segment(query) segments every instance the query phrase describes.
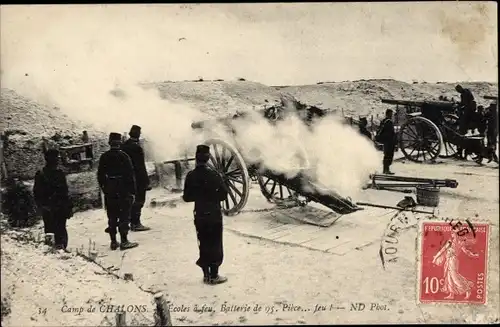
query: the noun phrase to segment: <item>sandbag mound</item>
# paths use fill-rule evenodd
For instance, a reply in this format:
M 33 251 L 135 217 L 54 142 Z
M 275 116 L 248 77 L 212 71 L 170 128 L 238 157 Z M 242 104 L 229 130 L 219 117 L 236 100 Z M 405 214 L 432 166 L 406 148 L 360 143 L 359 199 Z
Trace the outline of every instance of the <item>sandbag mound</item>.
M 94 158 L 98 158 L 102 152 L 107 149 L 107 134 L 99 131 L 95 131 L 92 127 L 73 120 L 61 113 L 60 109 L 44 106 L 18 94 L 13 90 L 1 88 L 0 115 L 0 130 L 4 132 L 3 149 L 3 156 L 9 177 L 15 177 L 25 180 L 33 179 L 36 173 L 44 164 L 42 148 L 42 138 L 51 139 L 57 134 L 61 135 L 61 140 L 57 142 L 59 146 L 82 144 L 81 135 L 83 130 L 87 130 L 94 146 Z

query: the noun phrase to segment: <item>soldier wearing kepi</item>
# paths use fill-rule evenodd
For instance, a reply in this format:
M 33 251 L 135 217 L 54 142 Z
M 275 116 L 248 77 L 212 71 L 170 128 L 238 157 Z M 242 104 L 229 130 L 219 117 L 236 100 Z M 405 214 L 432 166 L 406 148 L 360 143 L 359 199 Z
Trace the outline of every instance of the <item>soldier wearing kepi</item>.
M 194 222 L 197 234 L 199 249 L 199 258 L 196 263 L 202 270 L 204 275 L 203 282 L 209 284 L 218 284 L 226 282 L 227 278 L 218 274 L 219 267 L 222 263 L 223 259 L 223 244 L 222 240 L 223 228 L 222 215 L 220 202 L 227 198 L 227 189 L 223 179 L 218 173 L 207 166 L 207 163 L 210 157 L 209 147 L 205 145 L 198 145 L 196 152 L 196 168 L 188 173 L 185 180 L 183 199 L 186 202 L 195 202 L 194 213 Z
M 132 163 L 128 155 L 120 149 L 122 135 L 118 133 L 110 133 L 109 138 L 109 144 L 111 148 L 100 157 L 97 175 L 99 185 L 104 194 L 104 198 L 108 219 L 108 227 L 105 231 L 110 234 L 111 242 L 110 248 L 115 251 L 119 246 L 122 251 L 139 246 L 136 242 L 131 242 L 127 239 L 129 227 L 130 211 L 136 192 L 135 178 Z M 116 237 L 118 227 L 121 239 L 121 244 L 118 244 Z
M 131 159 L 134 169 L 137 191 L 135 199 L 131 209 L 130 217 L 131 231 L 146 231 L 151 228 L 142 225 L 141 220 L 141 214 L 146 198 L 146 192 L 151 189 L 150 182 L 146 168 L 144 151 L 139 143 L 139 139 L 141 134 L 141 126 L 133 125 L 129 133 L 130 138 L 124 142 L 122 149 Z
M 460 93 L 459 114 L 459 133 L 463 135 L 467 134 L 470 127 L 471 122 L 474 117 L 476 109 L 476 103 L 474 97 L 472 93 L 469 88 L 464 88 L 460 85 L 456 85 L 455 90 Z M 462 148 L 458 146 L 456 156 L 460 159 L 465 159 L 464 152 Z
M 72 204 L 70 199 L 66 177 L 63 171 L 58 169 L 59 161 L 59 151 L 55 149 L 49 149 L 45 154 L 45 159 L 46 163 L 45 167 L 36 173 L 33 191 L 36 204 L 40 209 L 42 213 L 45 233 L 54 233 L 55 239 L 55 244 L 56 248 L 66 250 L 68 243 L 68 235 L 66 227 L 67 220 L 71 218 L 73 214 L 72 209 Z
M 383 160 L 383 173 L 393 175 L 389 168 L 393 161 L 396 143 L 396 134 L 394 129 L 394 125 L 392 121 L 393 113 L 392 109 L 387 109 L 384 118 L 381 123 L 375 139 L 379 143 L 383 144 L 383 151 L 384 155 Z

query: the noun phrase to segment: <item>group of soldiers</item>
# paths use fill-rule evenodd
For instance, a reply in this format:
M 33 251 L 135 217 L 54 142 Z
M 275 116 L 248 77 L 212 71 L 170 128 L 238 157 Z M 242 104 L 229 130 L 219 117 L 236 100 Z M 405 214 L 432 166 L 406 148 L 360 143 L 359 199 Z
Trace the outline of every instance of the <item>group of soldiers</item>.
M 464 88 L 460 85 L 457 85 L 455 89 L 460 95 L 460 101 L 458 109 L 458 132 L 462 135 L 464 135 L 471 131 L 477 130 L 481 138 L 486 138 L 486 147 L 490 155 L 490 162 L 493 158 L 498 164 L 498 158 L 495 152 L 496 151 L 498 132 L 498 118 L 497 103 L 493 102 L 486 108 L 482 106 L 478 106 L 470 89 Z M 458 148 L 457 155 L 456 155 L 458 159 L 467 159 L 463 148 Z
M 456 85 L 455 89 L 460 95 L 460 102 L 458 105 L 458 126 L 457 130 L 459 134 L 465 135 L 470 131 L 478 130 L 479 136 L 486 139 L 487 156 L 492 160 L 498 163 L 498 158 L 496 151 L 498 132 L 498 119 L 497 102 L 490 103 L 489 107 L 478 106 L 470 89 L 464 88 L 460 85 Z M 397 140 L 397 136 L 394 128 L 393 115 L 393 110 L 387 108 L 384 119 L 381 122 L 375 137 L 373 137 L 371 132 L 367 129 L 368 122 L 365 117 L 360 118 L 359 123 L 359 133 L 369 139 L 382 145 L 384 154 L 383 159 L 383 174 L 393 174 L 389 168 L 393 161 Z M 465 160 L 467 157 L 463 148 L 458 147 L 456 157 Z M 446 100 L 441 97 L 440 100 Z
M 129 139 L 123 142 L 121 133 L 110 133 L 108 142 L 111 148 L 100 156 L 97 174 L 98 184 L 104 195 L 104 202 L 108 219 L 108 226 L 104 231 L 110 235 L 111 244 L 110 248 L 115 251 L 118 247 L 122 250 L 137 247 L 139 243 L 128 241 L 128 231 L 146 231 L 151 229 L 141 224 L 141 215 L 146 197 L 146 192 L 151 190 L 150 182 L 146 167 L 144 152 L 139 142 L 141 134 L 141 126 L 133 125 L 129 133 Z M 120 243 L 116 240 L 117 233 L 120 233 Z
M 151 187 L 145 164 L 144 152 L 139 143 L 141 128 L 135 124 L 129 133 L 130 137 L 123 145 L 121 134 L 117 133 L 110 133 L 109 138 L 110 149 L 100 157 L 98 169 L 98 183 L 104 194 L 106 208 L 108 219 L 108 226 L 105 231 L 109 234 L 111 242 L 110 248 L 114 250 L 119 247 L 123 250 L 137 247 L 137 243 L 128 240 L 129 222 L 131 231 L 145 231 L 150 229 L 142 225 L 140 219 L 146 193 Z M 188 173 L 185 180 L 183 199 L 186 202 L 194 202 L 194 223 L 198 239 L 199 257 L 196 263 L 202 270 L 204 283 L 212 285 L 219 284 L 226 282 L 227 278 L 219 274 L 219 268 L 223 260 L 223 252 L 222 233 L 223 229 L 222 214 L 220 202 L 227 198 L 227 188 L 224 180 L 220 174 L 207 166 L 210 155 L 210 148 L 205 145 L 198 145 L 196 151 L 196 168 Z M 120 235 L 120 244 L 116 237 L 117 231 Z
M 104 203 L 108 220 L 108 225 L 105 231 L 110 237 L 110 250 L 119 249 L 125 250 L 137 247 L 138 243 L 130 241 L 127 236 L 129 231 L 146 231 L 151 229 L 141 224 L 141 214 L 145 201 L 147 191 L 152 189 L 146 168 L 144 152 L 140 144 L 141 127 L 133 125 L 129 133 L 130 138 L 125 141 L 120 133 L 110 132 L 108 142 L 110 149 L 101 155 L 97 171 L 98 186 L 104 195 Z M 198 239 L 199 257 L 195 264 L 202 268 L 204 283 L 214 285 L 226 282 L 227 278 L 219 274 L 219 268 L 223 260 L 223 251 L 222 234 L 223 226 L 220 202 L 227 198 L 227 186 L 222 176 L 207 165 L 210 155 L 210 148 L 205 145 L 198 145 L 196 151 L 196 168 L 188 173 L 185 180 L 183 199 L 186 202 L 194 202 L 194 223 Z M 42 214 L 45 234 L 54 234 L 54 242 L 57 249 L 67 251 L 68 241 L 67 222 L 73 215 L 73 208 L 69 193 L 65 172 L 59 168 L 60 152 L 55 147 L 44 151 L 45 166 L 35 174 L 34 197 L 36 205 Z M 120 243 L 116 238 L 120 234 Z

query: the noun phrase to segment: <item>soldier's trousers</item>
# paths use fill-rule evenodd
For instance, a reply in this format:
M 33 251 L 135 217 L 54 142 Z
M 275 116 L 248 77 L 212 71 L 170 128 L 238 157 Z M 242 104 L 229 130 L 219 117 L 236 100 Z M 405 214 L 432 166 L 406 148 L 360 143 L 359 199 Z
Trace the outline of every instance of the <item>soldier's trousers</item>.
M 195 225 L 197 234 L 199 250 L 199 258 L 196 262 L 197 265 L 202 268 L 217 268 L 223 263 L 223 227 L 222 220 L 216 221 L 205 219 L 195 219 Z
M 66 225 L 67 220 L 64 216 L 64 213 L 59 210 L 48 211 L 44 210 L 42 214 L 44 225 L 44 233 L 53 233 L 55 240 L 55 245 L 60 246 L 67 249 L 68 241 L 68 235 Z
M 126 235 L 129 229 L 130 216 L 130 212 L 132 204 L 132 197 L 105 197 L 105 201 L 108 220 L 108 227 L 110 235 L 116 235 L 117 231 L 117 227 L 120 234 Z
M 130 216 L 130 221 L 131 225 L 137 225 L 141 223 L 141 221 L 140 221 L 142 209 L 144 205 L 146 196 L 146 190 L 144 189 L 138 189 L 137 192 L 134 203 L 132 204 Z
M 384 144 L 383 147 L 383 166 L 384 170 L 390 169 L 389 168 L 393 161 L 395 149 L 395 145 L 393 144 Z

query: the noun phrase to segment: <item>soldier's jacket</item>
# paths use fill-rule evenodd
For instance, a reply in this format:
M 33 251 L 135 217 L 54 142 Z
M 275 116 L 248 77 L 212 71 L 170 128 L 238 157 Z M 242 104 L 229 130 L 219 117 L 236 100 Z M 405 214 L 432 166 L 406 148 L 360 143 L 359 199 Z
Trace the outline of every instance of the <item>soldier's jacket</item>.
M 72 210 L 72 204 L 69 196 L 69 192 L 66 177 L 63 171 L 59 169 L 52 169 L 45 167 L 36 173 L 35 178 L 33 191 L 36 204 L 40 208 L 47 207 L 55 211 L 63 211 L 70 217 Z
M 469 106 L 472 105 L 475 100 L 473 95 L 470 89 L 465 88 L 463 92 L 460 95 L 461 100 L 461 104 L 465 106 Z
M 121 197 L 136 194 L 136 185 L 133 166 L 129 156 L 124 152 L 118 149 L 111 149 L 101 155 L 98 168 L 97 175 L 99 185 L 106 196 L 117 197 Z
M 138 190 L 143 190 L 147 188 L 150 183 L 145 164 L 145 157 L 144 152 L 142 148 L 138 142 L 132 139 L 128 139 L 122 146 L 122 150 L 127 153 L 131 160 L 134 169 L 136 181 L 136 185 Z
M 491 109 L 491 108 L 485 112 L 485 117 L 487 124 L 487 133 L 491 135 L 495 135 L 495 137 L 498 133 L 498 113 L 496 109 Z
M 388 118 L 384 118 L 381 123 L 379 129 L 375 138 L 376 141 L 383 144 L 395 144 L 396 140 L 396 135 L 393 122 L 389 119 Z
M 195 206 L 194 210 L 195 214 L 195 218 L 218 219 L 222 218 L 220 202 L 226 199 L 228 194 L 224 182 L 218 173 L 211 169 L 205 166 L 197 166 L 196 168 L 188 173 L 185 180 L 183 199 L 186 202 L 195 202 Z

